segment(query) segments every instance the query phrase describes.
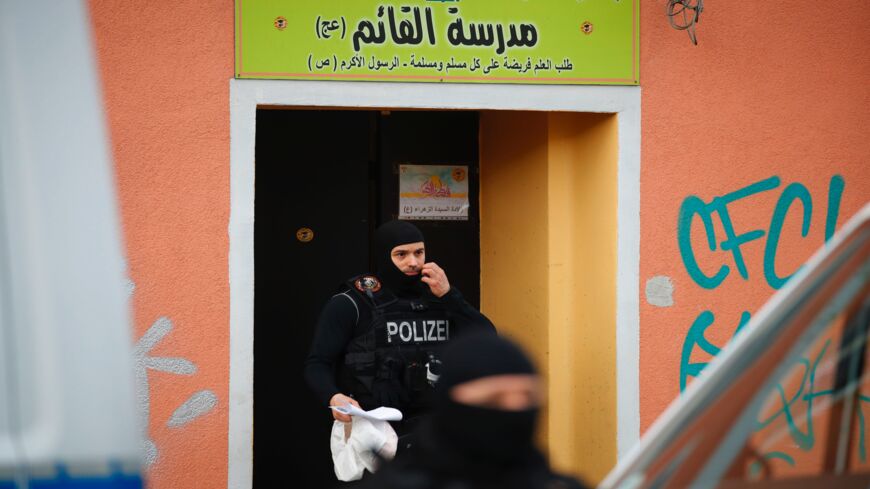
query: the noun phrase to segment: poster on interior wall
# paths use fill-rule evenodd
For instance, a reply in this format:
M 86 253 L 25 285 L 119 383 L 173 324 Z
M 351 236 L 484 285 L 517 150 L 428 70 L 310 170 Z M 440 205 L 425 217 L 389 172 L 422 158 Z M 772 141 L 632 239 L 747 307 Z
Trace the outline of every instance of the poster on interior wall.
M 468 166 L 450 165 L 420 165 L 404 164 L 399 166 L 399 219 L 412 220 L 468 220 L 469 201 L 468 186 Z
M 235 0 L 235 73 L 238 78 L 476 83 L 565 84 L 594 84 L 637 85 L 639 77 L 639 0 L 594 0 L 551 2 L 531 2 L 527 0 L 427 0 L 328 2 L 309 0 Z

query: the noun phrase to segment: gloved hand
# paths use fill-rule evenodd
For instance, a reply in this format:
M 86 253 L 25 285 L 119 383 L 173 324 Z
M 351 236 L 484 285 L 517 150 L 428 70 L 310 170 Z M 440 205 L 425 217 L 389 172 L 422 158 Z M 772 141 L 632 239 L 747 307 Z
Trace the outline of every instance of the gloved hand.
M 372 383 L 372 394 L 376 402 L 381 406 L 393 407 L 399 409 L 407 402 L 407 396 L 402 386 L 401 379 L 402 374 L 401 370 L 401 362 L 396 359 L 387 357 L 381 361 Z

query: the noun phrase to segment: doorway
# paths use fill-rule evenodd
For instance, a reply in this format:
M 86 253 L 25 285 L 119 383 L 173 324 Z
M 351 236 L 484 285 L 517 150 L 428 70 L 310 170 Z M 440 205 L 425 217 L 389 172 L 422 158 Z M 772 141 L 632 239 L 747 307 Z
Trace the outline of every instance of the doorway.
M 507 335 L 521 336 L 530 324 L 547 324 L 545 337 L 536 335 L 531 351 L 545 375 L 562 372 L 549 380 L 550 412 L 558 408 L 544 425 L 553 425 L 545 444 L 557 468 L 577 473 L 604 470 L 633 446 L 639 438 L 640 414 L 638 393 L 640 209 L 641 87 L 585 86 L 558 86 L 249 80 L 232 79 L 230 84 L 230 198 L 229 240 L 230 336 L 228 418 L 228 487 L 252 488 L 254 457 L 254 185 L 263 181 L 255 160 L 257 113 L 262 108 L 374 111 L 388 107 L 393 110 L 470 111 L 480 112 L 481 194 L 481 308 Z M 586 167 L 606 170 L 593 187 L 607 192 L 587 192 L 567 161 L 579 161 L 572 154 L 606 163 Z M 566 287 L 551 288 L 565 272 L 594 290 L 612 295 L 603 309 L 594 296 Z M 596 379 L 616 388 L 616 399 L 610 398 L 611 407 L 602 407 L 584 379 Z M 587 305 L 593 304 L 597 314 L 607 315 L 607 323 L 584 315 L 580 329 L 565 330 Z M 586 258 L 566 267 L 555 260 L 568 249 Z M 532 140 L 516 137 L 543 122 L 553 129 L 545 134 L 535 131 Z M 518 253 L 533 277 L 505 265 Z M 615 281 L 616 286 L 591 279 L 587 265 L 606 266 L 595 274 Z M 577 212 L 584 199 L 595 200 L 594 213 Z M 584 249 L 589 243 L 607 250 L 609 259 L 599 260 L 600 253 Z M 566 355 L 584 360 L 566 371 L 563 361 Z M 561 129 L 583 137 L 574 145 Z M 589 437 L 574 429 L 574 425 L 593 430 Z M 598 415 L 616 419 L 616 425 L 596 419 Z M 513 298 L 533 290 L 534 297 L 523 296 L 521 304 Z M 532 150 L 540 143 L 557 150 Z M 522 316 L 515 315 L 512 307 L 522 307 Z M 608 236 L 604 239 L 588 240 L 592 236 Z M 608 156 L 601 160 L 598 149 Z M 601 367 L 612 373 L 602 375 Z
M 452 285 L 457 287 L 475 308 L 480 304 L 479 156 L 479 112 L 473 111 L 294 110 L 260 108 L 256 112 L 254 232 L 254 388 L 253 487 L 266 487 L 292 474 L 294 488 L 325 488 L 336 484 L 329 444 L 332 416 L 324 404 L 313 395 L 304 382 L 303 369 L 320 309 L 348 277 L 372 271 L 371 240 L 376 226 L 399 215 L 399 164 L 468 166 L 468 220 L 414 221 L 426 238 L 427 260 L 436 262 L 445 269 Z

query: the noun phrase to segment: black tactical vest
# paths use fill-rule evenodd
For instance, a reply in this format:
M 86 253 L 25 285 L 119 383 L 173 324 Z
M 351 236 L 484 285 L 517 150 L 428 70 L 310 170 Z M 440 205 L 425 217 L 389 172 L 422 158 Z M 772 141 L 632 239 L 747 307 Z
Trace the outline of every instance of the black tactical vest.
M 353 278 L 348 283 L 353 299 L 359 307 L 368 307 L 371 313 L 371 325 L 357 329 L 366 332 L 350 340 L 339 374 L 339 386 L 342 391 L 351 394 L 366 410 L 382 405 L 372 394 L 372 382 L 390 380 L 401 387 L 402 406 L 392 406 L 411 412 L 428 408 L 431 404 L 431 395 L 440 374 L 440 350 L 456 333 L 455 326 L 443 302 L 428 291 L 418 299 L 408 299 L 399 297 L 380 285 L 376 278 L 369 275 Z

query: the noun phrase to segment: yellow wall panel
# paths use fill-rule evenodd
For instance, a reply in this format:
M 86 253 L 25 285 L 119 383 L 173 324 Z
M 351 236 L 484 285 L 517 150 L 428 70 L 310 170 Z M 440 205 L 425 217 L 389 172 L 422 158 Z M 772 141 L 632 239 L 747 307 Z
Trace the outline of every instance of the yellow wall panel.
M 609 114 L 518 112 L 486 112 L 481 115 L 481 308 L 498 326 L 500 333 L 516 339 L 531 353 L 547 381 L 548 405 L 542 417 L 539 438 L 557 469 L 583 475 L 589 482 L 599 481 L 616 462 L 616 379 L 615 346 L 616 251 L 616 176 L 618 145 L 616 116 Z
M 547 116 L 541 112 L 482 112 L 480 126 L 480 194 L 481 308 L 496 325 L 500 333 L 516 340 L 531 354 L 543 371 L 547 354 L 548 289 L 547 274 L 547 177 L 546 168 L 547 146 Z
M 549 304 L 550 382 L 550 452 L 553 465 L 562 470 L 581 472 L 589 481 L 599 481 L 616 462 L 616 222 L 618 137 L 616 116 L 611 114 L 553 113 L 549 115 L 549 267 L 550 300 Z

